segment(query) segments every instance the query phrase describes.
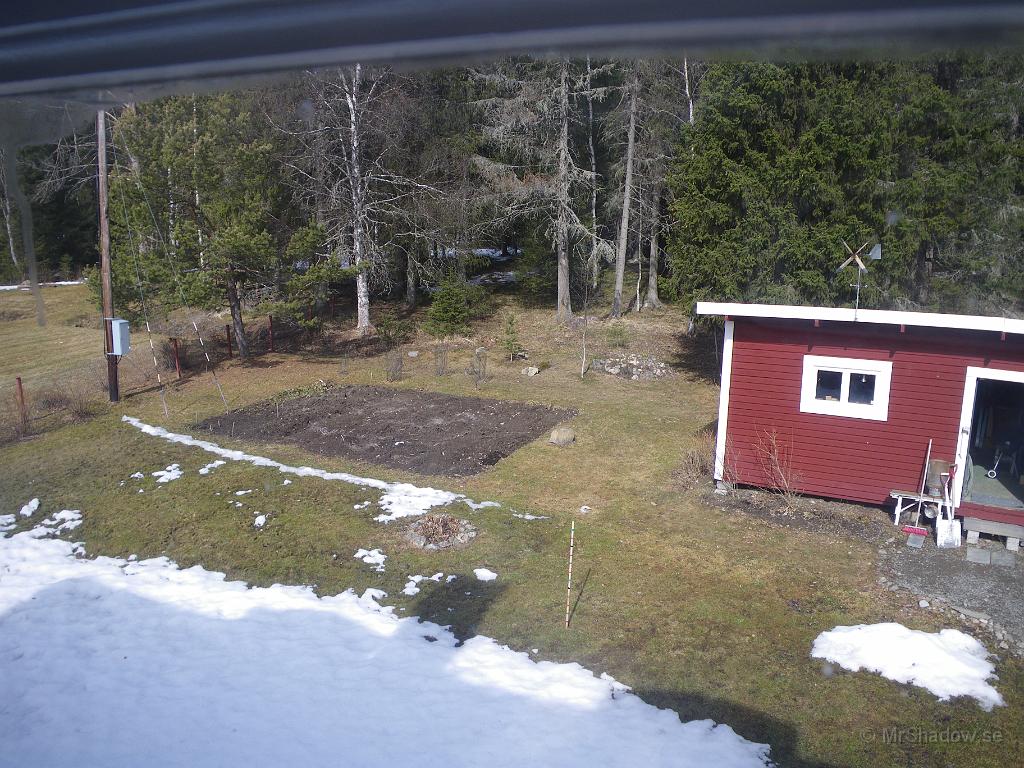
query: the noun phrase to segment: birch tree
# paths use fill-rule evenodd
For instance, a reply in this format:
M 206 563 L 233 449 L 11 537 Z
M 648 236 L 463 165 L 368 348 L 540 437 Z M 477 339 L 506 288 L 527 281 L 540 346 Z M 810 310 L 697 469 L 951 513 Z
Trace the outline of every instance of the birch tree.
M 626 255 L 628 243 L 630 212 L 633 194 L 633 176 L 636 140 L 638 94 L 639 87 L 636 64 L 632 63 L 627 78 L 627 82 L 622 101 L 627 104 L 627 126 L 625 163 L 621 211 L 619 221 L 619 230 L 616 248 L 615 277 L 611 316 L 620 317 L 623 311 L 622 300 Z

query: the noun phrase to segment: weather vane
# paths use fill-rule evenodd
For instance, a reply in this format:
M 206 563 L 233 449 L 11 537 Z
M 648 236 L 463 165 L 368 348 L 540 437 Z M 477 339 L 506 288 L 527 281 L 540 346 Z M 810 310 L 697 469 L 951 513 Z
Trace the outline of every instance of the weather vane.
M 855 309 L 854 320 L 856 320 L 859 309 L 859 299 L 862 282 L 862 276 L 867 271 L 867 267 L 860 256 L 871 241 L 867 241 L 855 251 L 847 244 L 845 240 L 841 241 L 849 256 L 836 270 L 837 274 L 852 264 L 856 264 L 857 270 L 857 283 L 850 286 L 856 288 Z M 876 243 L 867 254 L 868 260 L 877 261 L 881 259 L 881 247 L 880 243 Z

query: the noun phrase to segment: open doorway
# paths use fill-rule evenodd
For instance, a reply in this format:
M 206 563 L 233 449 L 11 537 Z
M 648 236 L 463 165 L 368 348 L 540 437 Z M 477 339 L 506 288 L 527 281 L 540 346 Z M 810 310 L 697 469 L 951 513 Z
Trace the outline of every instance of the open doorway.
M 965 466 L 962 500 L 988 506 L 1019 510 L 1024 510 L 1024 420 L 1024 382 L 978 377 L 973 407 Z

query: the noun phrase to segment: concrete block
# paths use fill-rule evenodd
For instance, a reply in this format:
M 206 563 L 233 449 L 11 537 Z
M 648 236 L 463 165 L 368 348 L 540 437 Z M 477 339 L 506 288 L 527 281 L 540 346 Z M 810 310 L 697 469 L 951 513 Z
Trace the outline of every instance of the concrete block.
M 966 561 L 986 565 L 991 564 L 991 550 L 976 548 L 971 547 L 966 549 Z
M 991 550 L 991 564 L 1006 567 L 1012 567 L 1016 566 L 1017 556 L 1015 552 L 1004 550 Z
M 911 534 L 907 540 L 907 546 L 913 548 L 921 549 L 923 546 L 925 538 L 923 535 L 917 534 Z
M 971 544 L 975 545 L 979 543 L 980 536 L 980 532 L 975 530 L 968 530 L 967 534 L 966 539 L 967 544 Z
M 1013 552 L 1017 552 L 1020 547 L 1020 539 L 1015 537 L 1008 537 L 1006 540 L 1006 550 Z

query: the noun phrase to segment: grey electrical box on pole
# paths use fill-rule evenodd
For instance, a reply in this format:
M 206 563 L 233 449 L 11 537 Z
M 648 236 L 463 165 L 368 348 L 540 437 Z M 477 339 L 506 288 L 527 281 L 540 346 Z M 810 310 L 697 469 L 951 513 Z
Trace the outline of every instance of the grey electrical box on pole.
M 119 356 L 125 356 L 130 350 L 130 331 L 129 322 L 122 319 L 113 318 L 109 319 L 111 331 L 111 349 L 109 354 Z

